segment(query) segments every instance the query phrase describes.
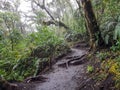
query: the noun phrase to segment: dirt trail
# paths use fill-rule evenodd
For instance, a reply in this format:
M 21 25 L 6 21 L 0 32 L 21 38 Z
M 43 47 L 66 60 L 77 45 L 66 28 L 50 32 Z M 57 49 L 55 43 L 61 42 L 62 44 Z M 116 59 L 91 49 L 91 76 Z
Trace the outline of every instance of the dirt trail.
M 105 81 L 100 82 L 96 82 L 93 78 L 88 76 L 86 72 L 86 66 L 91 63 L 94 63 L 89 61 L 88 61 L 86 57 L 84 57 L 88 52 L 88 47 L 87 47 L 83 44 L 78 44 L 74 47 L 76 48 L 72 48 L 72 52 L 63 57 L 58 60 L 57 61 L 52 67 L 52 69 L 48 72 L 44 72 L 46 73 L 39 76 L 34 80 L 29 82 L 30 83 L 18 83 L 17 86 L 18 84 L 17 90 L 115 90 L 117 89 L 113 88 L 114 84 L 115 83 L 110 81 L 113 81 L 111 76 L 110 78 L 110 76 L 105 79 Z M 14 90 L 16 90 L 15 88 Z M 41 81 L 42 80 L 44 81 Z
M 77 57 L 78 58 L 85 54 L 86 53 L 86 49 L 85 48 L 81 49 L 76 48 L 72 48 L 72 52 L 70 53 L 66 56 L 60 59 L 53 65 L 51 70 L 42 75 L 44 77 L 48 79 L 45 79 L 45 82 L 37 82 L 23 83 L 18 84 L 19 88 L 19 90 L 79 90 L 79 88 L 83 82 L 84 81 L 86 80 L 86 76 L 84 76 L 85 70 L 85 65 L 87 64 L 82 63 L 78 64 L 78 63 L 74 65 L 74 64 L 67 65 L 65 62 L 69 61 Z M 62 64 L 64 65 L 65 63 L 65 66 L 61 66 Z M 78 60 L 77 58 L 76 60 Z
M 64 58 L 69 57 L 67 56 L 57 62 L 54 66 L 53 64 L 53 71 L 49 73 L 44 74 L 44 76 L 48 78 L 46 81 L 47 82 L 44 82 L 39 85 L 37 85 L 37 87 L 33 90 L 77 90 L 78 85 L 79 87 L 78 83 L 80 82 L 79 80 L 84 77 L 80 77 L 82 76 L 82 73 L 84 73 L 84 68 L 83 66 L 85 65 L 70 66 L 68 68 L 64 68 L 57 66 L 60 64 L 58 63 L 65 62 L 67 59 Z M 73 57 L 78 56 L 82 56 L 85 52 L 84 50 L 76 49 L 72 49 L 72 53 L 68 56 Z

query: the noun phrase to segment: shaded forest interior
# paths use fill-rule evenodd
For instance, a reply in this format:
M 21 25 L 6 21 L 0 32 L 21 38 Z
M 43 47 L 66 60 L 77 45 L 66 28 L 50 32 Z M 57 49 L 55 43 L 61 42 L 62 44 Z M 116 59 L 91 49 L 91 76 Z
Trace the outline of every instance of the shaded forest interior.
M 97 85 L 93 88 L 99 87 L 102 90 L 120 90 L 120 7 L 120 0 L 25 0 L 27 1 L 21 0 L 0 0 L 0 90 L 17 90 L 17 84 L 14 83 L 19 83 L 24 81 L 35 80 L 43 81 L 47 78 L 41 76 L 42 74 L 51 70 L 53 65 L 60 59 L 72 52 L 73 47 L 82 50 L 84 49 L 86 51 L 85 55 L 73 57 L 69 56 L 68 59 L 71 60 L 66 63 L 62 64 L 68 69 L 68 64 L 75 63 L 75 65 L 80 64 L 87 61 L 85 64 L 85 74 L 89 80 L 89 81 L 85 83 L 84 87 L 88 88 L 90 87 L 86 85 L 93 81 L 92 85 Z

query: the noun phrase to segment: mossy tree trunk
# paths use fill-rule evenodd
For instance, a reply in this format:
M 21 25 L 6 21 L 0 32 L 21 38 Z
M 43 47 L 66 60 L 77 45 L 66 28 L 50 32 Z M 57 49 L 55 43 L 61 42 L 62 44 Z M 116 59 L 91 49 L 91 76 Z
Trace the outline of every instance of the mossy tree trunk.
M 81 7 L 83 8 L 84 16 L 87 28 L 87 29 L 89 33 L 90 39 L 90 43 L 91 49 L 95 49 L 100 47 L 103 46 L 104 42 L 104 40 L 102 38 L 100 31 L 99 26 L 96 19 L 95 14 L 94 14 L 91 2 L 91 0 L 80 0 Z

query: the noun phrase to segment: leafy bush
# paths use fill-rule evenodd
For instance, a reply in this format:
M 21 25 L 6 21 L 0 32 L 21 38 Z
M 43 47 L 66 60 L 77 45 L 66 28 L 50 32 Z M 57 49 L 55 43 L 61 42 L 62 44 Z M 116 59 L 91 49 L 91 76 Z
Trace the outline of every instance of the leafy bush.
M 120 67 L 120 56 L 116 58 L 114 63 L 110 66 L 109 71 L 111 73 L 114 75 L 115 85 L 115 86 L 118 90 L 120 87 L 120 69 L 119 71 Z
M 27 48 L 26 50 L 26 46 L 24 42 L 24 41 L 17 44 L 16 45 L 14 48 L 14 50 L 11 49 L 11 44 L 9 40 L 7 40 L 5 41 L 0 43 L 0 49 L 1 47 L 0 52 L 0 57 L 1 55 L 0 59 L 0 63 L 1 61 L 0 66 L 0 72 L 3 72 L 1 74 L 4 78 L 9 79 L 14 79 L 19 78 L 19 74 L 15 77 L 17 78 L 14 78 L 17 73 L 13 71 L 15 70 L 13 68 L 18 64 L 19 60 L 23 59 L 29 56 L 30 54 L 30 52 Z
M 105 60 L 107 58 L 108 54 L 107 52 L 98 52 L 96 55 L 97 58 L 99 58 L 99 60 Z
M 87 65 L 87 71 L 88 73 L 92 73 L 94 71 L 94 67 L 89 65 L 88 67 Z
M 8 38 L 6 37 L 5 39 L 1 39 L 0 44 L 0 75 L 6 79 L 9 80 L 18 80 L 20 81 L 29 76 L 35 75 L 35 74 L 39 68 L 42 69 L 40 68 L 44 69 L 43 66 L 43 62 L 48 62 L 48 61 L 51 56 L 54 58 L 53 55 L 56 56 L 58 56 L 68 51 L 69 50 L 68 46 L 65 42 L 63 38 L 57 36 L 53 31 L 46 27 L 43 27 L 42 29 L 37 32 L 34 32 L 26 37 L 24 37 L 19 33 L 15 31 L 13 33 L 9 34 Z M 11 42 L 11 38 L 13 41 L 15 42 Z M 14 47 L 11 46 L 14 45 Z M 42 65 L 40 66 L 38 65 Z
M 120 16 L 120 11 L 119 13 L 120 8 L 119 8 L 120 6 L 120 2 L 117 0 L 107 0 L 97 1 L 93 0 L 93 4 L 96 12 L 95 11 L 97 18 L 98 22 L 100 26 L 101 32 L 102 37 L 106 45 L 107 45 L 111 46 L 115 44 L 116 40 L 120 39 L 119 38 L 119 32 L 120 32 L 119 28 Z
M 119 51 L 120 49 L 120 41 L 118 39 L 116 43 L 116 44 L 111 47 L 111 50 L 114 51 Z
M 32 41 L 32 43 L 37 47 L 35 47 L 33 52 L 34 54 L 35 52 L 36 56 L 42 57 L 46 58 L 44 57 L 49 57 L 52 53 L 56 54 L 57 52 L 55 51 L 60 51 L 61 53 L 63 49 L 64 52 L 64 50 L 68 50 L 69 49 L 67 45 L 62 37 L 58 37 L 54 32 L 45 27 L 41 30 L 38 31 L 40 32 L 32 33 L 30 36 L 30 41 Z M 38 56 L 37 54 L 38 52 L 39 54 Z M 67 49 L 64 48 L 65 46 L 66 48 Z

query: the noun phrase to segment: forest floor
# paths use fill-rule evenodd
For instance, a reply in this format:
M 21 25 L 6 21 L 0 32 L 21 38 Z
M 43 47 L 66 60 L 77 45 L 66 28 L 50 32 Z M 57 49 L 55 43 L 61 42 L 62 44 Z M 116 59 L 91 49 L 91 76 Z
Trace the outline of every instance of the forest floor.
M 70 65 L 64 65 L 64 61 L 66 63 L 67 60 L 70 60 L 65 58 L 71 57 L 69 58 L 76 57 L 83 55 L 86 52 L 83 50 L 72 48 L 72 53 L 68 55 L 60 60 L 54 65 L 53 66 L 53 70 L 50 72 L 43 75 L 49 79 L 45 80 L 47 81 L 43 83 L 36 87 L 37 88 L 33 90 L 77 90 L 77 89 L 81 80 L 82 82 L 84 78 L 85 80 L 85 76 L 83 79 L 84 70 L 85 72 L 84 64 L 80 65 L 74 65 L 76 66 Z
M 79 86 L 81 86 L 87 78 L 86 78 L 85 74 L 86 64 L 84 60 L 82 59 L 78 59 L 82 57 L 81 56 L 85 54 L 87 50 L 86 48 L 82 49 L 84 48 L 71 48 L 71 53 L 67 53 L 69 54 L 61 58 L 53 65 L 51 70 L 41 75 L 46 78 L 45 81 L 41 82 L 37 81 L 28 83 L 20 83 L 18 84 L 19 88 L 19 90 L 79 90 Z
M 34 80 L 35 79 L 29 81 L 28 79 L 26 84 L 26 82 L 18 83 L 18 90 L 114 90 L 112 89 L 108 89 L 106 88 L 110 86 L 106 86 L 104 89 L 104 85 L 97 85 L 97 84 L 92 78 L 88 77 L 86 67 L 87 69 L 88 64 L 90 63 L 88 59 L 84 57 L 84 54 L 85 56 L 88 50 L 88 47 L 82 47 L 84 46 L 83 44 L 81 48 L 81 45 L 77 45 L 73 48 L 71 48 L 72 52 L 69 53 L 65 56 L 61 58 L 58 59 L 54 65 L 53 63 L 52 69 L 51 69 L 47 72 L 46 72 L 39 76 Z M 42 82 L 41 79 L 37 79 L 38 78 L 42 78 Z M 107 83 L 108 81 L 112 79 L 108 79 Z M 105 83 L 107 84 L 106 81 Z

